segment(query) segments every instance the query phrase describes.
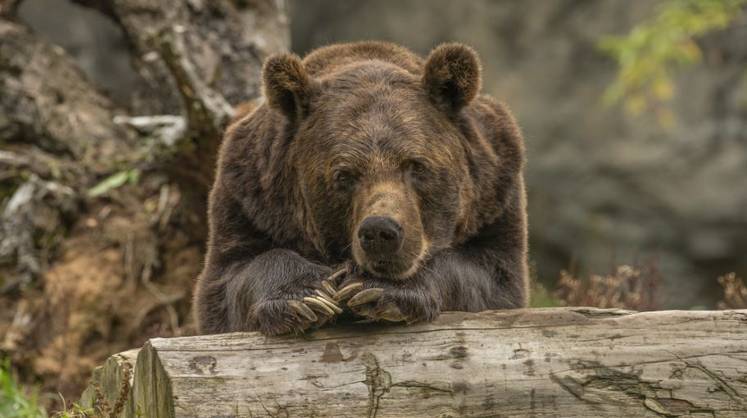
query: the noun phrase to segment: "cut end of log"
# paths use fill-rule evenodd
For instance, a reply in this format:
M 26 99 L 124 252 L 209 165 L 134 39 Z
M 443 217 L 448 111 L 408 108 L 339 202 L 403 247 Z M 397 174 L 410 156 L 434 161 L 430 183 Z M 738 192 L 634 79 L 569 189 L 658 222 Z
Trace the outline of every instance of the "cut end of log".
M 134 364 L 141 349 L 132 349 L 109 357 L 105 363 L 93 371 L 91 382 L 82 395 L 80 404 L 83 408 L 92 409 L 110 416 L 121 417 L 129 417 L 136 416 L 133 402 L 132 389 L 134 378 Z
M 131 400 L 118 416 L 178 417 L 337 416 L 400 417 L 432 416 L 581 417 L 662 416 L 747 417 L 747 310 L 719 311 L 668 311 L 637 313 L 623 310 L 584 308 L 553 308 L 443 314 L 436 322 L 411 326 L 365 324 L 333 326 L 302 336 L 265 337 L 253 332 L 150 340 L 137 355 Z M 115 392 L 122 392 L 123 370 L 134 365 L 135 349 L 112 357 L 95 374 L 83 398 L 85 405 L 95 405 L 95 387 L 99 387 L 107 401 L 116 402 Z

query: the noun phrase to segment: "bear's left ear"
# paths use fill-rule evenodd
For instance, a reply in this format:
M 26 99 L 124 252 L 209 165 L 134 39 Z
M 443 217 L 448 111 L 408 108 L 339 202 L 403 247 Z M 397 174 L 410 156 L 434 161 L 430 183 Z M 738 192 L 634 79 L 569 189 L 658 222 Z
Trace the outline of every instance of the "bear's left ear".
M 280 54 L 269 57 L 264 64 L 262 73 L 264 88 L 264 93 L 270 107 L 281 112 L 292 122 L 297 122 L 304 118 L 307 114 L 312 93 L 316 84 L 306 71 L 300 58 L 293 54 Z
M 475 98 L 480 89 L 481 81 L 481 71 L 479 59 L 476 52 L 471 48 L 462 44 L 454 43 L 447 43 L 436 47 L 428 56 L 422 81 L 425 89 L 433 103 L 447 113 L 453 114 L 458 112 Z

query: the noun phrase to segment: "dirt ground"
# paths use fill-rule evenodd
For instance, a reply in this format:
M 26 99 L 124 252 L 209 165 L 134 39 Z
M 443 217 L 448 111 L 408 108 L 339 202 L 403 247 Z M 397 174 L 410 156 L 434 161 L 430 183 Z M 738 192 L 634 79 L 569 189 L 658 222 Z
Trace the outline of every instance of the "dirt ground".
M 164 185 L 154 196 L 144 198 L 141 203 L 131 198 L 140 192 L 124 189 L 115 194 L 129 197 L 124 201 L 108 198 L 96 203 L 89 215 L 78 220 L 72 227 L 69 236 L 56 251 L 52 266 L 33 282 L 0 296 L 0 336 L 0 348 L 19 371 L 26 384 L 41 384 L 42 393 L 60 394 L 66 399 L 77 399 L 93 368 L 111 354 L 142 345 L 148 338 L 185 335 L 193 332 L 190 308 L 192 282 L 199 272 L 202 260 L 202 241 L 191 238 L 182 231 L 184 225 L 179 222 L 179 193 L 175 186 Z

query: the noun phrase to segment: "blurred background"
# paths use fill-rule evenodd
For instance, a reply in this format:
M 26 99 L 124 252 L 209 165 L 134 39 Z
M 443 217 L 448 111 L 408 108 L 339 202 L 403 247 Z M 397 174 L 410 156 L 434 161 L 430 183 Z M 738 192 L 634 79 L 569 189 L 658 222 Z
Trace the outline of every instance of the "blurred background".
M 252 30 L 273 35 L 253 42 L 252 68 L 240 82 L 209 81 L 234 106 L 257 95 L 257 63 L 269 53 L 289 48 L 300 55 L 330 43 L 371 39 L 395 41 L 423 55 L 441 42 L 460 41 L 475 47 L 483 62 L 483 90 L 509 105 L 523 129 L 527 147 L 531 262 L 535 283 L 534 306 L 578 304 L 637 309 L 710 309 L 741 306 L 747 298 L 739 277 L 747 277 L 747 13 L 741 0 L 576 0 L 474 1 L 420 0 L 295 0 L 234 2 L 254 14 L 237 22 Z M 75 399 L 92 368 L 109 354 L 140 344 L 148 337 L 191 333 L 190 286 L 201 264 L 204 228 L 199 227 L 204 191 L 190 196 L 191 182 L 175 180 L 168 172 L 130 161 L 88 172 L 82 198 L 68 198 L 49 191 L 28 217 L 32 238 L 23 246 L 0 243 L 0 336 L 0 349 L 14 375 L 25 383 Z M 132 35 L 134 23 L 94 1 L 79 1 L 90 8 L 64 1 L 27 0 L 20 3 L 15 20 L 43 42 L 56 45 L 107 100 L 114 116 L 181 114 L 178 96 L 158 90 L 163 84 L 155 70 L 148 70 L 148 54 L 140 54 L 133 65 L 133 50 L 148 49 Z M 64 176 L 52 179 L 16 165 L 3 171 L 0 200 L 4 213 L 1 241 L 21 234 L 16 213 L 19 192 L 29 181 L 65 183 Z M 12 130 L 17 101 L 0 108 L 0 166 L 31 141 L 27 130 Z M 192 13 L 202 16 L 203 1 L 186 1 Z M 0 69 L 14 58 L 0 48 Z M 60 309 L 82 299 L 86 308 Z M 54 156 L 54 148 L 38 143 L 35 147 Z M 230 60 L 230 51 L 215 61 Z M 7 79 L 0 89 L 14 87 Z M 164 135 L 161 129 L 144 137 Z

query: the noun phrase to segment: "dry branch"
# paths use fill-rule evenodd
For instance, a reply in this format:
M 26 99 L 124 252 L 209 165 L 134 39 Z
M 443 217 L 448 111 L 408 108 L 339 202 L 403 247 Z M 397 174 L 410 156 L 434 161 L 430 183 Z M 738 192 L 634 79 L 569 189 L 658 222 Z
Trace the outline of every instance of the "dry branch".
M 322 329 L 304 337 L 266 337 L 251 333 L 150 340 L 140 352 L 135 365 L 130 354 L 129 367 L 135 367 L 134 385 L 128 410 L 139 410 L 147 417 L 244 417 L 281 416 L 412 417 L 416 416 L 547 417 L 694 416 L 747 417 L 747 311 L 666 311 L 642 313 L 586 308 L 558 308 L 475 313 L 446 313 L 437 322 L 414 326 L 348 325 Z M 110 388 L 102 396 L 112 401 L 123 385 L 109 378 L 104 385 L 101 376 L 121 375 L 122 358 L 107 363 L 95 376 L 92 385 Z
M 200 77 L 190 59 L 184 43 L 184 28 L 180 26 L 175 26 L 163 30 L 155 36 L 153 43 L 173 76 L 175 82 L 182 99 L 189 127 L 193 135 L 203 135 L 212 141 L 221 135 L 225 126 L 233 115 L 233 108 L 226 101 L 223 96 L 211 89 Z

